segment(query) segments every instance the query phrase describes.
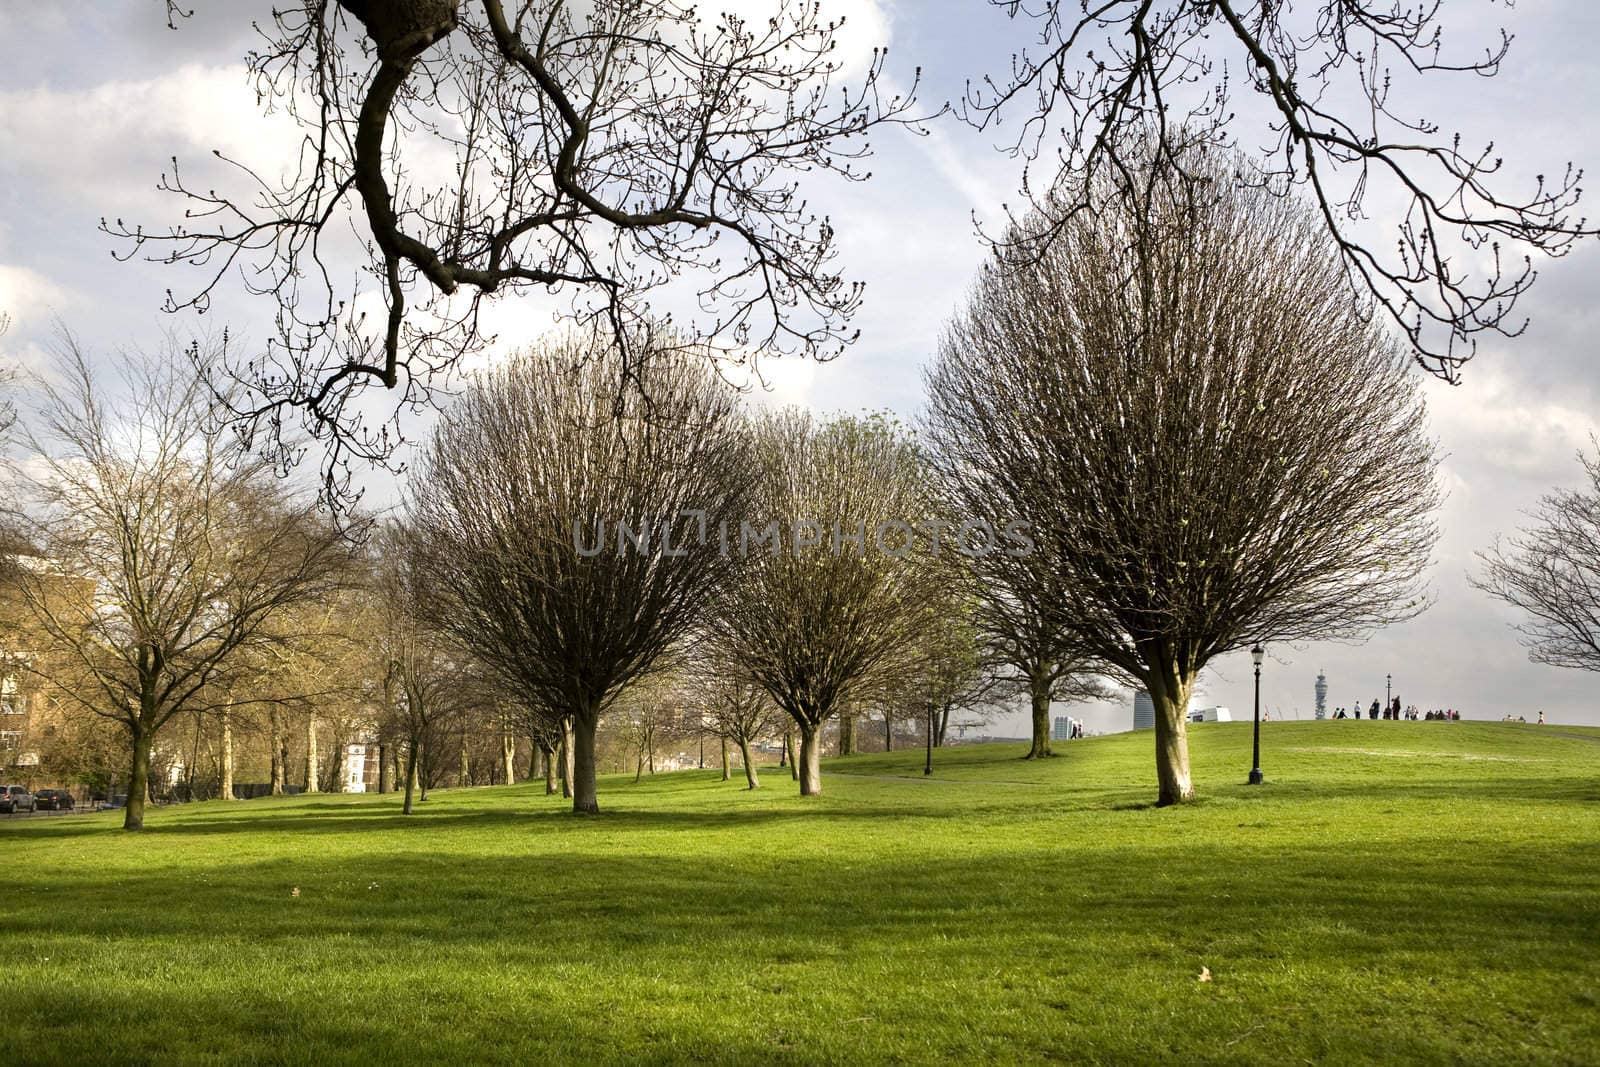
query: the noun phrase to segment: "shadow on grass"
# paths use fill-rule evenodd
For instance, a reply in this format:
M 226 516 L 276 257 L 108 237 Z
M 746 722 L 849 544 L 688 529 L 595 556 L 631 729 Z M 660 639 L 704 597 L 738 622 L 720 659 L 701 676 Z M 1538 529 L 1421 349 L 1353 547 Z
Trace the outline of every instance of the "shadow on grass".
M 306 1059 L 304 1049 L 387 1051 L 393 1063 L 416 1060 L 423 1039 L 429 1059 L 482 1060 L 509 1046 L 622 1059 L 617 1031 L 647 1023 L 671 1031 L 684 1059 L 749 1061 L 771 1041 L 740 1030 L 749 1013 L 720 1012 L 711 1026 L 672 1023 L 652 997 L 693 997 L 694 976 L 743 976 L 738 1003 L 780 1011 L 797 990 L 844 986 L 849 1015 L 868 1015 L 858 1001 L 892 995 L 891 985 L 936 976 L 1023 1009 L 1044 977 L 1063 1001 L 1101 1004 L 1108 982 L 1161 982 L 1168 997 L 1189 988 L 1202 961 L 1223 976 L 1359 976 L 1364 1018 L 1379 1029 L 1394 983 L 1429 983 L 1423 1008 L 1460 1021 L 1482 1018 L 1471 990 L 1490 973 L 1536 990 L 1553 974 L 1592 975 L 1600 937 L 1592 912 L 1600 846 L 1558 851 L 1536 843 L 1481 852 L 1447 849 L 1419 858 L 1410 843 L 1270 847 L 1244 852 L 1191 838 L 1136 856 L 1125 844 L 959 852 L 973 843 L 944 839 L 898 857 L 869 859 L 847 848 L 637 856 L 582 847 L 534 854 L 428 854 L 391 839 L 394 851 L 354 857 L 323 854 L 191 869 L 188 877 L 124 866 L 104 877 L 10 897 L 5 947 L 73 961 L 118 945 L 111 969 L 165 976 L 193 971 L 198 988 L 171 988 L 166 977 L 116 981 L 91 1002 L 25 986 L 7 996 L 7 1015 L 26 1032 L 61 1035 L 120 1026 L 136 1035 L 124 1055 L 162 1058 L 164 1041 L 187 1041 L 201 1059 Z M 225 974 L 232 993 L 220 999 L 203 984 Z M 299 994 L 284 998 L 271 984 L 293 974 Z M 929 1000 L 928 1011 L 961 1012 L 960 1001 Z M 1457 976 L 1459 988 L 1433 988 L 1433 975 Z M 664 972 L 689 989 L 660 987 Z M 1384 1048 L 1408 1038 L 1398 1024 Z

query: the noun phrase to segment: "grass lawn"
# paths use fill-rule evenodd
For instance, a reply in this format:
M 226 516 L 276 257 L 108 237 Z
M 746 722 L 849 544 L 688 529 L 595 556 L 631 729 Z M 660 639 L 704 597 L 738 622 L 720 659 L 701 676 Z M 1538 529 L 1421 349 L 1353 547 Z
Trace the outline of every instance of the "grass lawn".
M 921 780 L 921 751 L 828 761 L 822 797 L 803 801 L 775 767 L 754 795 L 708 771 L 601 780 L 601 817 L 576 820 L 534 786 L 441 791 L 408 820 L 393 796 L 320 796 L 151 810 L 144 834 L 123 834 L 116 814 L 0 822 L 0 1063 L 819 1062 L 1295 1062 L 1600 1063 L 1600 730 L 1497 723 L 1275 722 L 1263 728 L 1266 787 L 1248 788 L 1250 726 L 1206 724 L 1190 732 L 1199 804 L 1157 810 L 1150 733 L 1074 741 L 1053 761 L 1020 762 L 1021 745 L 966 746 L 938 752 L 936 780 Z

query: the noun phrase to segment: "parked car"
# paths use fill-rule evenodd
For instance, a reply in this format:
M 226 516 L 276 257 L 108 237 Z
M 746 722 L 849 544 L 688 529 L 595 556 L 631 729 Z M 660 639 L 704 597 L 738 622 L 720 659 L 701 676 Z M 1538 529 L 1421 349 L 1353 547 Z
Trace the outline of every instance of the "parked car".
M 60 789 L 42 789 L 33 794 L 38 810 L 59 811 L 69 811 L 74 809 L 76 805 L 75 799 L 70 792 Z
M 8 785 L 0 789 L 0 812 L 11 813 L 36 810 L 35 798 L 22 785 Z

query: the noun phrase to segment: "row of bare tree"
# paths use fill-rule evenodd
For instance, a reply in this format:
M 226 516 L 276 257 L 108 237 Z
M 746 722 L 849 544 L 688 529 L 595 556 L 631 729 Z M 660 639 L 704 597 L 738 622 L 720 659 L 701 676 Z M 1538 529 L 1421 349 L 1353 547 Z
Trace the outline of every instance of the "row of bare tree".
M 905 431 L 880 418 L 817 421 L 796 412 L 751 419 L 703 363 L 691 357 L 652 359 L 642 410 L 615 410 L 615 365 L 572 340 L 547 345 L 486 376 L 441 420 L 403 513 L 353 538 L 317 510 L 314 498 L 251 453 L 219 417 L 228 402 L 173 353 L 125 356 L 123 377 L 109 386 L 69 334 L 24 431 L 29 459 L 14 470 L 23 499 L 10 571 L 17 659 L 75 723 L 105 721 L 121 731 L 126 750 L 127 828 L 142 827 L 147 798 L 179 783 L 193 796 L 202 763 L 216 767 L 215 795 L 233 797 L 240 741 L 267 752 L 272 790 L 343 788 L 348 741 L 376 745 L 380 788 L 403 788 L 406 808 L 443 777 L 472 782 L 467 735 L 500 739 L 503 781 L 514 779 L 518 739 L 580 811 L 595 811 L 596 732 L 609 712 L 620 743 L 652 758 L 661 708 L 738 748 L 750 787 L 758 786 L 753 745 L 778 735 L 776 716 L 792 715 L 803 792 L 817 791 L 821 726 L 850 707 L 840 748 L 853 745 L 855 712 L 870 706 L 888 722 L 934 707 L 933 737 L 941 740 L 952 712 L 975 705 L 985 688 L 970 634 L 965 659 L 936 656 L 928 640 L 961 641 L 959 595 L 930 553 L 852 551 L 779 552 L 809 523 L 919 519 L 932 507 L 921 459 Z M 761 502 L 779 517 L 747 555 L 725 545 L 726 525 Z M 618 538 L 605 552 L 584 549 L 584 528 Z M 927 676 L 924 690 L 904 687 L 911 668 Z M 780 617 L 761 609 L 780 601 L 791 609 Z
M 1356 636 L 1421 610 L 1439 492 L 1421 396 L 1404 354 L 1346 285 L 1341 258 L 1309 210 L 1231 175 L 1253 166 L 1247 158 L 1204 148 L 1167 160 L 1153 144 L 1140 166 L 1076 192 L 1097 208 L 1066 225 L 1047 212 L 1023 221 L 950 324 L 927 376 L 929 405 L 920 436 L 889 417 L 745 411 L 698 347 L 667 330 L 640 328 L 628 367 L 602 334 L 570 332 L 479 376 L 433 427 L 400 512 L 363 543 L 349 537 L 223 427 L 228 401 L 178 359 L 133 359 L 121 387 L 106 393 L 71 340 L 27 434 L 25 546 L 11 575 L 31 627 L 31 667 L 59 699 L 121 725 L 132 753 L 127 826 L 141 826 L 155 738 L 182 715 L 215 723 L 222 796 L 231 794 L 233 726 L 259 708 L 267 721 L 274 792 L 286 785 L 289 721 L 305 724 L 305 787 L 317 787 L 316 709 L 329 699 L 364 710 L 409 810 L 453 752 L 471 782 L 465 723 L 500 743 L 501 781 L 514 780 L 518 740 L 580 812 L 596 812 L 597 731 L 608 714 L 642 774 L 665 731 L 690 726 L 737 748 L 751 788 L 758 787 L 754 746 L 781 734 L 802 795 L 819 793 L 822 728 L 837 718 L 840 752 L 852 750 L 858 710 L 916 717 L 931 746 L 958 713 L 1026 692 L 1033 714 L 1033 757 L 1048 756 L 1050 703 L 1101 695 L 1105 679 L 1136 682 L 1153 697 L 1159 803 L 1192 798 L 1184 712 L 1197 673 L 1219 654 L 1260 642 Z M 1553 497 L 1541 528 L 1489 557 L 1489 591 L 1534 612 L 1536 652 L 1555 663 L 1588 663 L 1593 649 L 1592 499 Z
M 1420 395 L 1403 356 L 1345 285 L 1340 256 L 1308 209 L 1229 176 L 1251 161 L 1207 149 L 1169 160 L 1152 142 L 1141 166 L 1077 192 L 1098 206 L 1066 226 L 1045 212 L 1024 222 L 953 320 L 930 372 L 923 437 L 888 417 L 745 411 L 700 348 L 668 330 L 641 326 L 621 356 L 606 334 L 573 332 L 545 342 L 480 375 L 436 421 L 399 512 L 360 552 L 215 418 L 229 401 L 172 360 L 136 363 L 126 411 L 109 411 L 83 358 L 71 348 L 28 441 L 43 460 L 25 475 L 40 560 L 21 585 L 47 644 L 68 654 L 41 658 L 61 695 L 126 726 L 134 757 L 128 825 L 138 826 L 152 742 L 172 716 L 203 703 L 225 717 L 249 702 L 291 700 L 272 686 L 294 677 L 297 697 L 360 680 L 404 750 L 407 800 L 440 730 L 477 707 L 508 706 L 550 763 L 558 753 L 576 812 L 596 812 L 596 731 L 629 692 L 685 676 L 702 679 L 695 704 L 746 748 L 773 713 L 796 735 L 800 793 L 820 792 L 820 730 L 846 708 L 910 701 L 927 715 L 930 740 L 953 710 L 984 701 L 1000 678 L 1027 690 L 1034 715 L 1033 756 L 1048 756 L 1051 700 L 1094 695 L 1100 678 L 1136 680 L 1155 700 L 1158 800 L 1172 804 L 1192 797 L 1184 723 L 1195 675 L 1215 656 L 1255 642 L 1356 635 L 1420 610 L 1438 492 Z
M 946 521 L 924 457 L 907 429 L 881 416 L 819 419 L 797 409 L 750 415 L 717 377 L 702 353 L 659 331 L 633 338 L 632 351 L 648 353 L 632 389 L 617 390 L 622 370 L 609 344 L 578 333 L 543 344 L 481 377 L 441 417 L 417 467 L 403 522 L 411 557 L 429 581 L 417 598 L 433 621 L 536 717 L 544 716 L 572 737 L 574 810 L 595 812 L 595 740 L 600 718 L 630 692 L 680 675 L 699 679 L 693 704 L 738 746 L 755 784 L 750 748 L 777 714 L 796 738 L 801 793 L 820 792 L 820 731 L 845 708 L 910 702 L 944 716 L 981 700 L 986 665 L 979 654 L 943 656 L 936 646 L 960 641 L 971 588 L 957 551 L 939 551 L 926 534 Z

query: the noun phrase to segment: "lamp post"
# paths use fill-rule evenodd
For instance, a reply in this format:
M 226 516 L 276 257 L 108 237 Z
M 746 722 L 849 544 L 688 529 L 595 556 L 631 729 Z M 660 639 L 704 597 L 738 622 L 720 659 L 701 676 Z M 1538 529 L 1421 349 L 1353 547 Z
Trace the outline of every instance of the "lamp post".
M 1386 714 L 1391 710 L 1392 702 L 1392 674 L 1386 674 L 1386 700 L 1384 710 Z
M 1264 658 L 1264 650 L 1259 641 L 1250 649 L 1254 667 L 1255 688 L 1254 699 L 1253 755 L 1253 765 L 1248 777 L 1248 784 L 1258 785 L 1263 783 L 1263 776 L 1260 767 L 1260 686 L 1261 668 Z

